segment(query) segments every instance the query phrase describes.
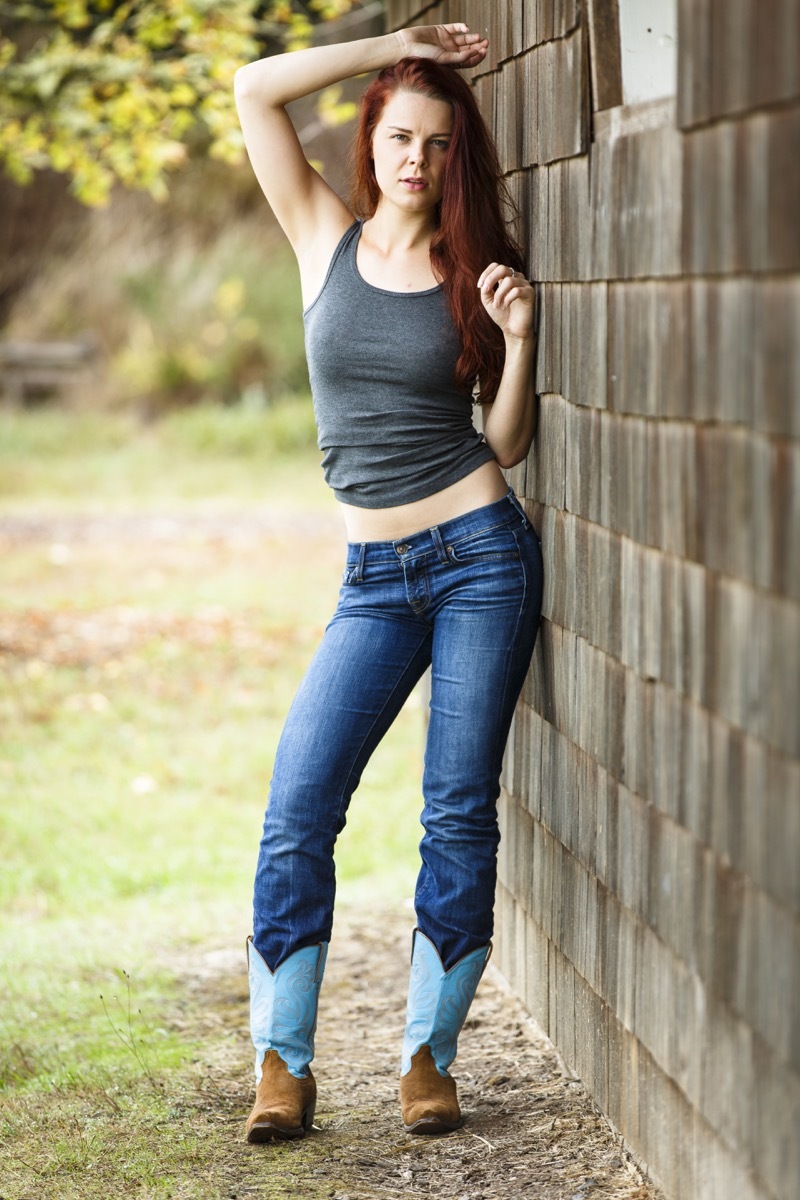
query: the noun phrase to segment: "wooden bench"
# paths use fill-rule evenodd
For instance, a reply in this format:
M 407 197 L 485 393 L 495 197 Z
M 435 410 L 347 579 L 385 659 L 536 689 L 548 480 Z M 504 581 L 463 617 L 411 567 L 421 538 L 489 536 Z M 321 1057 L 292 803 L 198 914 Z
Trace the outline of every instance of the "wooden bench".
M 46 342 L 22 341 L 0 341 L 0 383 L 4 403 L 8 406 L 22 406 L 40 403 L 60 395 L 66 387 L 74 383 L 80 372 L 93 361 L 96 353 L 95 343 L 88 339 Z

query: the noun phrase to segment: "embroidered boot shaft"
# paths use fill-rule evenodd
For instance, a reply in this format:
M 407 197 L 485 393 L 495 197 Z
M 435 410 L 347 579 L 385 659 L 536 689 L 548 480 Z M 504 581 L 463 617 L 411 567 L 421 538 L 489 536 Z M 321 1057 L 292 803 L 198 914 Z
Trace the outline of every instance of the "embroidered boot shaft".
M 422 1046 L 427 1045 L 440 1075 L 445 1076 L 456 1055 L 458 1038 L 491 952 L 491 944 L 473 951 L 460 960 L 447 972 L 432 942 L 417 928 L 413 936 L 412 958 L 401 1069 L 401 1076 L 410 1070 L 412 1058 Z
M 255 1063 L 256 1083 L 260 1080 L 262 1063 L 267 1051 L 274 1048 L 286 1064 L 290 1073 L 299 1079 L 306 1076 L 313 1056 L 319 992 L 323 976 L 328 946 L 324 943 L 298 950 L 272 972 L 253 944 L 252 939 L 248 939 L 248 968 L 250 991 L 250 1020 L 251 1036 L 256 1052 Z

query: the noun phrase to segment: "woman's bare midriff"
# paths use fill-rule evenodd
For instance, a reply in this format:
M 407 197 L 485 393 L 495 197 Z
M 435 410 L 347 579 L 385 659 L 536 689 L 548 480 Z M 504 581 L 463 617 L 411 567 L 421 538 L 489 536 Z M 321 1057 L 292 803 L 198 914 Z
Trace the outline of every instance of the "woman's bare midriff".
M 496 461 L 488 461 L 467 476 L 442 490 L 420 500 L 390 508 L 368 509 L 346 504 L 339 505 L 345 519 L 348 541 L 358 543 L 374 541 L 394 541 L 445 522 L 500 499 L 508 493 L 508 485 Z

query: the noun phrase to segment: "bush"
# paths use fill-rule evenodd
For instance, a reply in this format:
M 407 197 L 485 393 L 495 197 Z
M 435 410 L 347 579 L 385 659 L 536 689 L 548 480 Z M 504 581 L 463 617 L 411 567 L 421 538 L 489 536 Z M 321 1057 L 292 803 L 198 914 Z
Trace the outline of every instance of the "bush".
M 266 405 L 286 393 L 309 387 L 304 352 L 298 272 L 291 252 L 284 240 L 255 238 L 254 221 L 228 229 L 207 252 L 200 254 L 191 240 L 164 260 L 155 259 L 126 272 L 119 281 L 129 312 L 129 336 L 111 360 L 122 403 L 133 402 L 151 412 L 211 398 L 231 405 L 246 395 L 258 397 Z
M 185 405 L 211 401 L 232 406 L 245 397 L 266 407 L 288 393 L 307 391 L 299 276 L 292 252 L 263 203 L 242 214 L 234 172 L 227 216 L 219 194 L 214 205 L 215 223 L 187 221 L 183 207 L 160 209 L 144 198 L 120 194 L 108 210 L 94 214 L 67 252 L 51 260 L 31 281 L 17 301 L 5 334 L 10 337 L 44 340 L 82 336 L 88 330 L 101 353 L 96 385 L 81 403 L 86 407 L 130 408 L 151 416 Z M 200 164 L 196 169 L 198 195 L 202 195 L 206 176 Z M 222 186 L 217 180 L 212 190 L 216 195 Z
M 226 409 L 210 403 L 201 403 L 187 410 L 165 416 L 158 425 L 162 443 L 183 452 L 188 451 L 200 454 L 219 454 L 231 457 L 270 459 L 277 454 L 287 454 L 316 446 L 316 430 L 312 403 L 309 395 L 294 397 L 284 397 L 267 408 L 245 401 Z

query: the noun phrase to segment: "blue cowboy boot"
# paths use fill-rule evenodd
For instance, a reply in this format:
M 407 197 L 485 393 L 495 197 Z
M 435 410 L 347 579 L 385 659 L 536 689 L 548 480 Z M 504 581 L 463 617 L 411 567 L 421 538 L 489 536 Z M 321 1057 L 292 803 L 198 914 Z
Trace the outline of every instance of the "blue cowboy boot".
M 458 1037 L 491 952 L 491 944 L 472 951 L 446 972 L 433 943 L 417 928 L 414 935 L 405 1032 L 401 1066 L 400 1093 L 404 1128 L 411 1134 L 438 1134 L 458 1128 L 462 1122 L 455 1082 L 447 1071 L 456 1055 Z
M 263 1142 L 301 1137 L 312 1127 L 316 1103 L 316 1085 L 309 1066 L 313 1056 L 319 992 L 327 953 L 327 944 L 323 943 L 297 950 L 272 973 L 249 937 L 247 946 L 250 993 L 250 1017 L 251 1035 L 255 1050 L 256 1102 L 246 1124 L 247 1142 Z

